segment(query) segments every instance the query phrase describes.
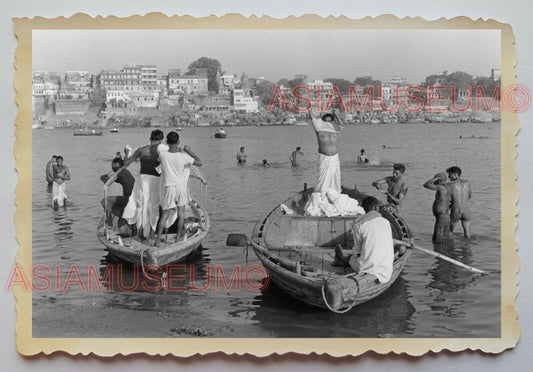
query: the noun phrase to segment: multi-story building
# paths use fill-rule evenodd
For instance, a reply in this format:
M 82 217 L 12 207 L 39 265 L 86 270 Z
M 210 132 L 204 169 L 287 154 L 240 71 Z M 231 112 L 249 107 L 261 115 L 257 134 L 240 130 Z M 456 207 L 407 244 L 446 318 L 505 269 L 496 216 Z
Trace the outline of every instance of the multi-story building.
M 258 103 L 254 97 L 246 96 L 244 90 L 240 89 L 234 89 L 230 97 L 230 105 L 233 106 L 233 110 L 240 112 L 253 113 L 258 112 Z
M 241 79 L 239 79 L 236 75 L 232 74 L 225 74 L 220 77 L 219 85 L 218 90 L 219 88 L 219 94 L 231 94 L 231 92 L 235 89 L 241 89 Z

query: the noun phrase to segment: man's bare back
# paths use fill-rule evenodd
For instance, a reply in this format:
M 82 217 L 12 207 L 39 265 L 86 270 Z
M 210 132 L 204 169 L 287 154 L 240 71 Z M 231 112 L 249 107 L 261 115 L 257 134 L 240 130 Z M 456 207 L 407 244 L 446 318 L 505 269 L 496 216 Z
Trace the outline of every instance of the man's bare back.
M 468 202 L 471 197 L 471 191 L 469 182 L 461 179 L 457 179 L 448 183 L 451 193 L 451 215 L 452 221 L 456 222 L 460 220 L 469 220 L 471 219 L 469 207 Z

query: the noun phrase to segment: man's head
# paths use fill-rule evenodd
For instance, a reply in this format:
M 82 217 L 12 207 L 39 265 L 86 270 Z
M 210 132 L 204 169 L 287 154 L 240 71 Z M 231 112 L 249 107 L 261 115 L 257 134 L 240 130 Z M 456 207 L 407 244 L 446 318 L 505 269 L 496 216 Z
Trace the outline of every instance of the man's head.
M 122 157 L 121 152 L 116 152 L 116 157 L 121 157 L 121 155 Z
M 300 151 L 301 149 L 301 147 L 296 147 L 296 151 Z
M 365 152 L 365 149 L 361 149 L 360 152 L 362 154 L 366 153 Z
M 461 168 L 460 168 L 456 166 L 453 166 L 446 169 L 446 171 L 450 180 L 453 181 L 457 179 L 461 176 L 462 172 Z
M 263 159 L 262 163 L 263 161 L 263 165 L 267 165 L 268 164 L 267 159 Z
M 179 142 L 179 137 L 178 133 L 172 131 L 168 133 L 166 137 L 167 139 L 167 144 L 170 145 L 178 144 Z
M 361 205 L 365 211 L 367 213 L 371 211 L 379 211 L 379 203 L 378 199 L 372 196 L 366 196 L 362 201 Z
M 152 141 L 162 141 L 164 138 L 164 134 L 161 130 L 157 129 L 151 132 L 150 139 Z
M 246 147 L 240 147 L 240 152 L 244 152 L 245 148 Z
M 56 161 L 57 157 L 56 155 L 52 155 L 51 159 L 52 161 Z
M 438 173 L 433 177 L 438 181 L 435 183 L 440 184 L 444 184 L 446 181 L 446 175 L 443 173 Z
M 328 122 L 333 122 L 335 119 L 334 115 L 330 113 L 327 113 L 322 116 L 322 120 Z
M 63 157 L 61 155 L 57 155 L 56 158 L 56 162 L 58 166 L 61 166 L 63 163 Z
M 400 163 L 397 163 L 393 165 L 393 178 L 396 179 L 400 179 L 403 174 L 404 173 L 406 168 L 405 167 L 404 165 Z
M 111 167 L 113 171 L 116 171 L 124 165 L 124 161 L 121 158 L 117 157 L 112 160 L 112 162 Z

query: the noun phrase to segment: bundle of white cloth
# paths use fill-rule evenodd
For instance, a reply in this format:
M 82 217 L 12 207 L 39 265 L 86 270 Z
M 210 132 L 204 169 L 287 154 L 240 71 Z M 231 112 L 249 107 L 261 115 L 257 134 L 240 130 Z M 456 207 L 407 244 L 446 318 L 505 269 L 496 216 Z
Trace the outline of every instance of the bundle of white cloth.
M 304 208 L 306 215 L 313 216 L 325 216 L 329 217 L 336 216 L 345 216 L 365 214 L 364 209 L 357 203 L 359 202 L 345 194 L 342 194 L 333 188 L 329 188 L 326 192 L 320 193 L 312 193 Z

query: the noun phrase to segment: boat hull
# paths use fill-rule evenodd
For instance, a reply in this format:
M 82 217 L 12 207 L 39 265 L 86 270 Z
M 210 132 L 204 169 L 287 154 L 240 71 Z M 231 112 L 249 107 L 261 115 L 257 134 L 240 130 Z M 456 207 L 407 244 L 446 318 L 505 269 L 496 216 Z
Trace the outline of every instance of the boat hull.
M 202 209 L 198 203 L 192 201 L 195 205 L 197 213 L 197 220 L 201 221 L 202 229 L 198 228 L 194 230 L 186 232 L 187 240 L 174 243 L 162 243 L 160 247 L 156 248 L 151 245 L 146 241 L 140 241 L 132 237 L 121 237 L 121 245 L 118 239 L 114 238 L 110 238 L 106 231 L 104 217 L 100 222 L 97 228 L 97 236 L 99 240 L 113 256 L 119 260 L 133 264 L 144 265 L 157 265 L 162 267 L 174 263 L 185 261 L 199 249 L 210 228 L 210 222 L 207 213 Z
M 217 133 L 213 136 L 216 138 L 227 138 L 227 134 L 225 133 Z
M 278 205 L 255 225 L 250 244 L 255 253 L 268 273 L 270 280 L 288 294 L 309 305 L 341 312 L 368 301 L 378 296 L 389 288 L 399 276 L 410 255 L 411 250 L 398 251 L 395 256 L 392 276 L 388 283 L 380 283 L 375 276 L 367 274 L 357 274 L 350 269 L 334 267 L 325 262 L 324 257 L 334 256 L 334 248 L 338 243 L 345 248 L 351 248 L 350 231 L 356 217 L 307 217 L 298 214 L 294 217 L 285 215 Z M 313 235 L 314 247 L 309 243 L 301 247 L 283 248 L 279 236 L 285 234 L 284 230 L 289 230 L 289 237 L 291 228 L 278 228 L 285 223 L 293 228 L 298 225 L 306 236 Z M 411 238 L 411 232 L 401 217 L 394 212 L 383 206 L 380 211 L 383 217 L 390 221 L 394 238 L 401 239 Z M 302 212 L 304 204 L 312 190 L 306 190 L 281 203 L 297 212 Z M 303 258 L 306 254 L 322 258 L 322 268 L 319 264 L 309 265 Z M 365 196 L 353 190 L 344 189 L 343 192 L 360 201 Z M 284 257 L 277 250 L 290 250 L 294 248 L 294 254 Z

